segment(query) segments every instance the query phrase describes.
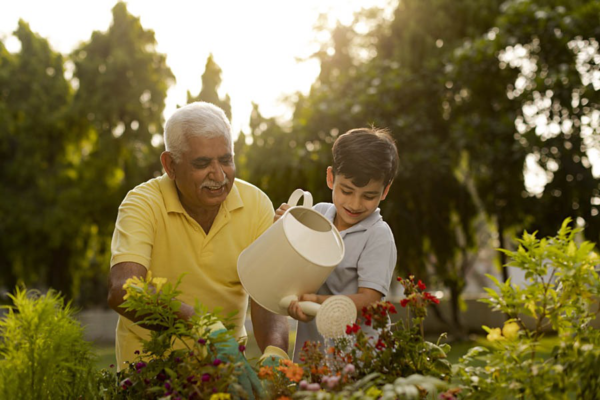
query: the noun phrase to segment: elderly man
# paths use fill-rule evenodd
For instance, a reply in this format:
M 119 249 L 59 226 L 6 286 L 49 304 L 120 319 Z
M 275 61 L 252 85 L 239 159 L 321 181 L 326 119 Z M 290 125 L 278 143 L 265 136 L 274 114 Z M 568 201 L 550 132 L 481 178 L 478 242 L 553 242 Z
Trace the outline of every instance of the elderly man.
M 225 314 L 237 310 L 235 336 L 242 341 L 246 335 L 244 323 L 248 300 L 237 273 L 237 260 L 240 253 L 272 225 L 274 213 L 272 203 L 264 193 L 254 186 L 236 178 L 230 125 L 223 111 L 210 103 L 197 102 L 178 109 L 167 121 L 164 132 L 166 151 L 161 154 L 161 162 L 167 174 L 141 184 L 128 193 L 120 207 L 113 238 L 108 302 L 111 307 L 120 314 L 117 328 L 116 351 L 118 368 L 124 368 L 124 362 L 135 360 L 134 352 L 141 349 L 139 339 L 149 337 L 149 331 L 135 324 L 134 315 L 128 315 L 119 305 L 123 303 L 123 284 L 131 277 L 145 277 L 149 270 L 153 276 L 166 278 L 174 283 L 181 274 L 187 273 L 180 286 L 182 292 L 180 317 L 186 319 L 195 313 L 192 306 L 196 299 L 210 310 L 220 306 Z M 251 308 L 253 328 L 258 345 L 265 354 L 285 357 L 288 346 L 288 325 L 285 317 L 274 315 L 252 301 Z

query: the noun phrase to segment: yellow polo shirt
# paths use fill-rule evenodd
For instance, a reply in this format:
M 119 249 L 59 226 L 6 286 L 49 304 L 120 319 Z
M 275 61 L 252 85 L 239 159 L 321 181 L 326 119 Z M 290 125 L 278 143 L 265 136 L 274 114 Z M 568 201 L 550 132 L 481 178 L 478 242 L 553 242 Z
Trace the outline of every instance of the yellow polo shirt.
M 199 224 L 187 214 L 180 202 L 174 182 L 166 174 L 139 185 L 129 192 L 120 206 L 111 245 L 111 267 L 122 262 L 134 262 L 142 265 L 152 272 L 153 277 L 164 277 L 174 284 L 183 272 L 187 273 L 180 284 L 181 293 L 180 300 L 193 306 L 197 300 L 211 311 L 216 307 L 221 307 L 224 315 L 233 311 L 239 311 L 234 320 L 236 324 L 235 336 L 239 339 L 246 336 L 244 323 L 248 302 L 248 297 L 241 284 L 237 271 L 237 261 L 239 254 L 273 224 L 273 206 L 268 197 L 256 187 L 236 178 L 231 191 L 221 206 L 210 231 L 206 234 Z M 127 361 L 134 361 L 134 352 L 141 349 L 139 338 L 149 338 L 149 331 L 138 326 L 125 317 L 120 315 L 116 331 L 116 351 L 118 369 Z

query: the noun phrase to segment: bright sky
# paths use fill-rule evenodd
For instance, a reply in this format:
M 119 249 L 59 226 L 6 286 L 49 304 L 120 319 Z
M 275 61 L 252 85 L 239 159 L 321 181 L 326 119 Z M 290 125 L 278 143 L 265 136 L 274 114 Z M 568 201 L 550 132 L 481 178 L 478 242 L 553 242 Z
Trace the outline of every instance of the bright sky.
M 201 86 L 201 78 L 208 55 L 212 53 L 216 62 L 223 69 L 221 90 L 232 98 L 233 128 L 235 136 L 241 130 L 247 131 L 252 102 L 258 103 L 263 114 L 268 117 L 274 116 L 286 119 L 292 113 L 279 101 L 283 96 L 299 90 L 306 93 L 319 72 L 317 61 L 298 62 L 296 58 L 309 56 L 316 48 L 316 35 L 312 29 L 320 13 L 327 12 L 330 20 L 349 21 L 356 10 L 367 7 L 388 5 L 389 0 L 236 0 L 207 1 L 203 0 L 172 0 L 168 2 L 153 0 L 128 0 L 128 11 L 141 19 L 143 28 L 155 30 L 158 51 L 167 55 L 167 62 L 178 81 L 168 92 L 165 114 L 166 118 L 180 105 L 186 104 L 186 90 L 197 96 Z M 16 29 L 19 17 L 29 23 L 33 31 L 48 39 L 54 49 L 66 55 L 81 42 L 89 40 L 94 30 L 106 31 L 112 19 L 111 10 L 117 0 L 82 1 L 78 0 L 20 0 L 5 4 L 0 15 L 0 37 L 10 51 L 18 51 L 19 42 L 10 34 Z

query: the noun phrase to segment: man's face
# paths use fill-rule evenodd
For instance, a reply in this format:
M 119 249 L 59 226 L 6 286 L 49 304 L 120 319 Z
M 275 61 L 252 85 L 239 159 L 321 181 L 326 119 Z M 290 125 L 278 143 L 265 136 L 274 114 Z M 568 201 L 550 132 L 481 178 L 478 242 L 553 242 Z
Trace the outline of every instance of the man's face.
M 362 221 L 374 212 L 377 208 L 381 200 L 385 199 L 389 190 L 390 185 L 384 187 L 383 182 L 372 180 L 364 187 L 358 187 L 353 184 L 351 180 L 342 175 L 338 175 L 334 177 L 333 172 L 330 166 L 327 171 L 327 183 L 332 192 L 332 201 L 336 208 L 336 216 L 334 220 L 334 224 L 338 230 L 343 231 Z
M 183 153 L 180 161 L 173 164 L 174 178 L 179 191 L 182 204 L 187 208 L 194 210 L 199 208 L 212 209 L 219 206 L 225 200 L 233 185 L 235 176 L 235 167 L 231 145 L 224 137 L 207 138 L 195 136 L 187 138 L 188 149 Z

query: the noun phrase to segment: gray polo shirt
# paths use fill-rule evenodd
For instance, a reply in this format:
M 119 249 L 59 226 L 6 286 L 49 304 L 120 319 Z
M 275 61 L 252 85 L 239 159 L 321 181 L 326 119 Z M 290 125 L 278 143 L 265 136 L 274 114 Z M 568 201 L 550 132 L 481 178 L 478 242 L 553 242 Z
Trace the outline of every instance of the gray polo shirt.
M 383 296 L 387 295 L 398 256 L 392 232 L 388 224 L 383 221 L 378 208 L 369 216 L 359 223 L 346 230 L 340 232 L 345 244 L 345 254 L 341 263 L 337 266 L 317 293 L 326 295 L 351 294 L 357 293 L 359 287 L 373 289 L 379 291 Z M 307 323 L 299 321 L 297 331 L 294 353 L 294 361 L 297 362 L 303 345 L 305 341 L 319 341 L 323 343 L 323 339 L 317 330 L 315 320 Z M 336 212 L 335 206 L 330 203 L 320 203 L 312 207 L 317 211 L 333 222 Z

